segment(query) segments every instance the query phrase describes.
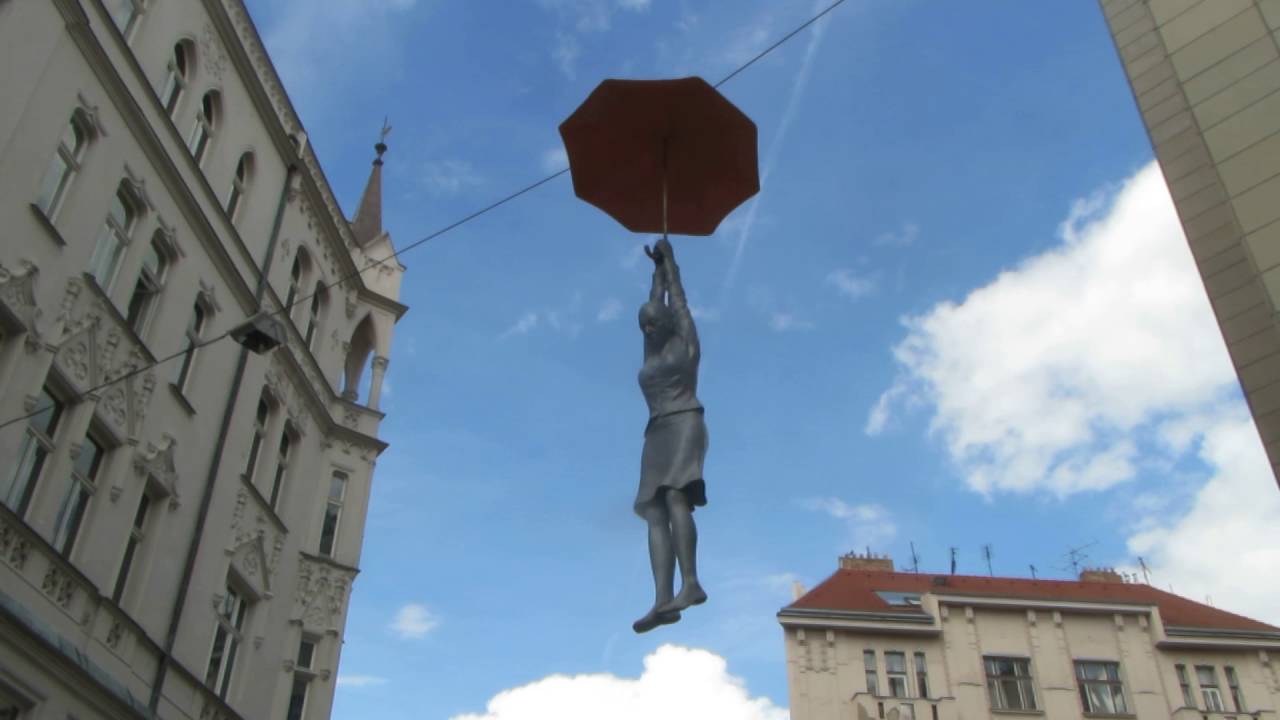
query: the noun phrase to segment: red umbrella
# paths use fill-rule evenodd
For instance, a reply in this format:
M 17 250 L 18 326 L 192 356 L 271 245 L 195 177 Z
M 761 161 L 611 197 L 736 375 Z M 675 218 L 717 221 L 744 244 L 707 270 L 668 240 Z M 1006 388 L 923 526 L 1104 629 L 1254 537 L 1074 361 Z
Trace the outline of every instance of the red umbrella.
M 632 232 L 711 235 L 728 213 L 759 191 L 756 124 L 700 77 L 670 80 L 604 80 L 559 128 L 569 159 L 575 194 L 609 214 Z

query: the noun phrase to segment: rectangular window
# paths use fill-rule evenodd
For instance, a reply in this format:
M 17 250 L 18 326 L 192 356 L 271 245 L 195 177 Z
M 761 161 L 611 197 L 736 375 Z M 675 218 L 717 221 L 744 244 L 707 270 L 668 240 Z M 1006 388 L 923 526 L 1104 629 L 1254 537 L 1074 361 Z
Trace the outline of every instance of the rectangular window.
M 332 557 L 335 553 L 336 537 L 338 532 L 348 477 L 346 473 L 339 471 L 335 471 L 332 476 L 322 526 L 319 551 L 323 555 Z
M 66 190 L 80 166 L 80 159 L 88 142 L 88 134 L 78 117 L 73 117 L 64 132 L 43 177 L 36 203 L 47 218 L 52 218 Z
M 149 316 L 162 287 L 163 279 L 167 264 L 167 257 L 161 246 L 161 241 L 158 237 L 153 239 L 144 256 L 142 266 L 127 308 L 126 320 L 135 333 L 141 336 Z
M 918 652 L 914 653 L 917 687 L 917 696 L 923 698 L 929 698 L 929 690 L 927 676 L 927 670 L 926 657 L 923 652 Z
M 185 332 L 185 338 L 186 348 L 178 365 L 173 383 L 180 392 L 185 392 L 187 383 L 191 375 L 206 319 L 206 311 L 198 299 L 194 306 L 192 315 Z
M 1234 711 L 1242 713 L 1248 712 L 1247 705 L 1244 698 L 1235 669 L 1231 666 L 1225 666 L 1224 671 L 1232 699 Z
M 139 14 L 137 0 L 104 0 L 104 5 L 112 20 L 121 33 L 127 35 Z
M 53 439 L 63 411 L 63 404 L 44 386 L 37 398 L 33 414 L 27 420 L 27 428 L 15 459 L 11 464 L 4 483 L 0 487 L 0 500 L 18 515 L 24 515 L 29 505 L 36 484 L 46 460 L 54 447 Z
M 311 672 L 316 649 L 316 640 L 304 636 L 300 642 L 296 663 L 289 705 L 286 716 L 287 720 L 301 720 L 305 716 L 309 686 L 313 676 Z
M 1127 706 L 1119 673 L 1119 663 L 1110 662 L 1076 661 L 1075 668 L 1082 704 L 1086 713 L 1115 715 L 1128 713 Z
M 1029 660 L 1024 658 L 984 657 L 985 667 L 991 707 L 998 710 L 1033 710 L 1037 709 L 1033 680 L 1031 673 Z
M 138 214 L 123 185 L 113 197 L 107 217 L 98 235 L 93 253 L 89 265 L 89 270 L 99 287 L 108 292 L 115 277 L 124 248 L 128 245 Z
M 1184 706 L 1193 708 L 1197 707 L 1186 668 L 1184 664 L 1176 664 L 1175 669 L 1181 689 L 1183 698 Z
M 1196 666 L 1197 680 L 1200 686 L 1205 710 L 1223 712 L 1225 708 L 1223 703 L 1216 675 L 1216 669 L 1212 666 Z
M 112 600 L 118 604 L 121 600 L 128 581 L 128 577 L 139 548 L 145 538 L 148 514 L 152 501 L 149 495 L 145 491 L 141 497 L 132 524 L 123 557 L 112 594 Z
M 290 429 L 287 425 L 281 435 L 278 453 L 276 469 L 273 478 L 269 499 L 270 508 L 277 511 L 281 491 L 288 472 L 290 450 L 292 442 Z
M 905 654 L 901 652 L 885 652 L 885 665 L 889 696 L 900 698 L 909 697 L 907 668 Z
M 230 684 L 237 652 L 242 641 L 242 634 L 247 605 L 244 599 L 229 583 L 219 608 L 213 643 L 206 672 L 205 683 L 221 698 L 225 700 Z
M 876 665 L 876 654 L 874 650 L 864 650 L 864 661 L 867 692 L 875 697 L 879 695 Z
M 87 436 L 74 463 L 71 475 L 66 484 L 55 522 L 52 543 L 64 556 L 69 556 L 74 544 L 90 499 L 96 490 L 96 481 L 105 452 L 103 446 L 91 436 Z
M 262 395 L 259 399 L 256 411 L 253 433 L 246 467 L 244 474 L 247 480 L 252 483 L 255 473 L 270 414 L 270 407 L 266 396 Z

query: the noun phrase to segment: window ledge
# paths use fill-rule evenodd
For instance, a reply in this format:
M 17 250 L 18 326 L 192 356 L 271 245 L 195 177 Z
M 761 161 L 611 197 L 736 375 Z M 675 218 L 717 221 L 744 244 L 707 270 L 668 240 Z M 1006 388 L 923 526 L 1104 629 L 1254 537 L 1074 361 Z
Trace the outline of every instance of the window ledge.
M 39 223 L 45 230 L 54 243 L 61 247 L 65 247 L 67 243 L 55 226 L 52 221 L 38 205 L 30 202 L 29 207 Z
M 1128 713 L 1119 713 L 1115 714 L 1105 713 L 1094 713 L 1086 712 L 1082 715 L 1087 718 L 1112 718 L 1116 719 L 1137 718 L 1136 714 Z
M 169 382 L 168 386 L 171 393 L 180 406 L 186 411 L 189 416 L 193 416 L 197 414 L 196 410 L 185 396 L 182 390 L 174 382 Z
M 991 709 L 991 713 L 997 715 L 1026 716 L 1044 716 L 1045 714 L 1044 710 L 1034 709 L 1017 710 L 1013 709 Z

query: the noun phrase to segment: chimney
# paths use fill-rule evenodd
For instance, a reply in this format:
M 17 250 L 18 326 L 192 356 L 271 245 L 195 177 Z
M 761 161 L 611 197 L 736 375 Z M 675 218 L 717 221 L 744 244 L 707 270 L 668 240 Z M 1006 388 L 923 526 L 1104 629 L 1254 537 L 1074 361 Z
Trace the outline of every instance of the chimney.
M 1079 581 L 1083 582 L 1117 583 L 1121 584 L 1125 583 L 1125 579 L 1113 568 L 1086 568 L 1080 572 Z
M 805 587 L 800 581 L 793 581 L 792 586 L 793 601 L 797 601 L 807 593 Z
M 865 555 L 860 555 L 855 552 L 851 552 L 839 558 L 839 568 L 846 570 L 857 570 L 887 572 L 894 572 L 894 564 L 892 558 L 888 556 L 876 556 L 868 551 Z

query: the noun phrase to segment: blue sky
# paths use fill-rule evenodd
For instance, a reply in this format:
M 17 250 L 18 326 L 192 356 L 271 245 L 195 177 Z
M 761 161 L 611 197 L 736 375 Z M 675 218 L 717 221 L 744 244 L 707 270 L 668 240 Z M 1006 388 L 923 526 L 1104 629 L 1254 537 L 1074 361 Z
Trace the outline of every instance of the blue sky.
M 684 697 L 710 717 L 785 718 L 787 693 L 781 633 L 773 616 L 797 581 L 811 588 L 834 570 L 838 553 L 869 546 L 907 566 L 913 542 L 924 570 L 945 570 L 954 545 L 961 573 L 985 573 L 981 547 L 990 543 L 997 575 L 1069 577 L 1068 549 L 1087 545 L 1088 564 L 1133 569 L 1143 556 L 1157 585 L 1274 623 L 1280 502 L 1098 8 L 1084 3 L 942 3 L 911 0 L 852 0 L 721 89 L 758 124 L 763 190 L 709 238 L 674 238 L 704 343 L 700 390 L 709 422 L 708 507 L 699 511 L 700 565 L 711 600 L 675 625 L 638 637 L 629 628 L 652 599 L 643 523 L 631 514 L 646 410 L 635 381 L 642 350 L 634 313 L 645 297 L 649 270 L 637 237 L 573 196 L 567 176 L 407 254 L 403 300 L 412 308 L 397 328 L 384 405 L 390 450 L 379 460 L 360 576 L 352 599 L 334 717 L 491 719 L 678 716 L 663 702 Z M 385 173 L 385 224 L 401 247 L 564 165 L 557 127 L 602 78 L 701 75 L 713 82 L 821 8 L 810 0 L 523 0 L 510 2 L 250 0 L 249 5 L 334 188 L 350 213 L 357 202 L 384 114 L 393 126 Z

